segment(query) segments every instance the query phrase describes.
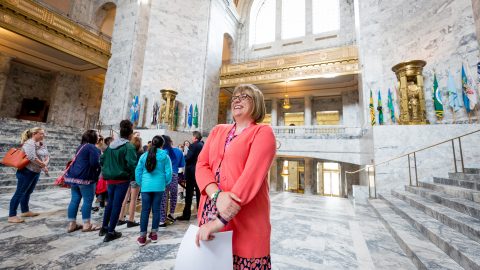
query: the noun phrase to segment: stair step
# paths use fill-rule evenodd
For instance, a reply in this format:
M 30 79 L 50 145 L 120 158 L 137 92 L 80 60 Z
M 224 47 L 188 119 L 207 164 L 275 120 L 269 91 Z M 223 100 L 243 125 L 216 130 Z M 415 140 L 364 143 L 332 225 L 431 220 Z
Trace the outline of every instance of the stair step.
M 470 181 L 457 179 L 445 178 L 438 177 L 434 177 L 434 183 L 437 183 L 447 185 L 456 186 L 469 189 L 476 190 L 480 190 L 480 183 L 479 183 L 475 181 Z
M 460 173 L 449 173 L 449 178 L 464 180 L 471 181 L 480 181 L 480 174 L 476 174 Z
M 0 174 L 0 183 L 2 183 L 2 181 L 7 180 L 16 179 L 16 173 L 4 173 Z M 49 171 L 49 175 L 53 177 L 54 176 L 58 176 L 63 171 Z M 40 177 L 41 179 L 44 175 L 44 174 L 43 172 Z
M 434 191 L 430 189 L 419 187 L 406 186 L 406 190 L 409 192 L 414 193 L 418 195 L 431 200 L 439 204 L 443 205 L 461 213 L 469 215 L 477 219 L 480 219 L 480 204 L 474 202 L 470 200 L 462 198 L 439 192 Z
M 56 179 L 60 174 L 56 174 L 54 175 L 52 174 L 48 177 L 42 174 L 39 179 L 38 182 L 38 184 L 43 183 L 50 183 L 55 181 Z M 8 179 L 0 180 L 0 187 L 3 186 L 15 186 L 17 183 L 17 178 L 10 178 L 12 179 Z
M 48 182 L 50 183 L 40 183 L 36 185 L 35 190 L 41 190 L 55 188 L 60 188 L 56 186 L 55 186 L 53 182 Z M 0 186 L 0 194 L 6 194 L 10 193 L 12 194 L 14 193 L 16 189 L 16 185 L 12 185 L 10 186 Z
M 430 183 L 419 181 L 419 186 L 428 189 L 432 190 L 453 196 L 460 198 L 462 198 L 475 202 L 480 203 L 480 191 L 477 191 L 469 189 L 458 187 L 453 186 L 434 183 Z
M 434 243 L 454 260 L 467 270 L 480 269 L 480 248 L 480 244 L 437 220 L 416 209 L 403 201 L 390 195 L 380 194 L 380 197 L 390 204 L 390 205 L 395 212 L 406 220 L 415 228 L 419 231 L 433 243 Z
M 407 221 L 395 213 L 390 207 L 388 203 L 382 200 L 376 199 L 374 200 L 369 200 L 369 202 L 386 227 L 400 246 L 418 269 L 463 269 L 462 267 L 435 245 L 432 243 L 419 232 L 412 227 Z
M 464 172 L 470 174 L 480 174 L 480 168 L 464 168 Z
M 423 212 L 455 230 L 467 236 L 471 239 L 480 243 L 480 220 L 471 216 L 459 212 L 447 207 L 424 198 L 415 194 L 403 191 L 392 190 L 392 194 L 393 196 L 406 202 L 415 208 Z

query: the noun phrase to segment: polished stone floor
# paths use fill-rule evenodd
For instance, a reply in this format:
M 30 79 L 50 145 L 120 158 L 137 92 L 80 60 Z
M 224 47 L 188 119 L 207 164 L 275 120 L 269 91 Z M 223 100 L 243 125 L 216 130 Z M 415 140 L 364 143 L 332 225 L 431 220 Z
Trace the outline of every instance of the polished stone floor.
M 380 222 L 370 206 L 355 204 L 346 199 L 310 196 L 288 193 L 271 194 L 272 208 L 271 214 L 272 228 L 272 261 L 273 269 L 416 269 Z M 138 227 L 134 228 L 118 227 L 125 236 L 110 243 L 103 243 L 96 233 L 84 233 L 79 231 L 69 234 L 65 233 L 66 221 L 66 207 L 70 198 L 68 190 L 53 190 L 34 192 L 31 199 L 31 210 L 42 213 L 39 217 L 29 219 L 24 224 L 14 225 L 6 222 L 8 206 L 11 194 L 0 195 L 0 268 L 7 269 L 173 269 L 177 251 L 184 233 L 188 226 L 187 222 L 176 222 L 160 232 L 159 242 L 141 247 L 136 245 L 135 240 L 138 235 Z M 100 220 L 101 216 L 94 213 L 94 220 Z

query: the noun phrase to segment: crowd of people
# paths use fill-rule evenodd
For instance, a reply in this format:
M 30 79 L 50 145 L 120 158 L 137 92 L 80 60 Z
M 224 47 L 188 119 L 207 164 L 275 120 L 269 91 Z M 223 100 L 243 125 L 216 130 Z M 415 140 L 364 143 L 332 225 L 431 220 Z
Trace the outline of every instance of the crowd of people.
M 211 130 L 207 142 L 203 143 L 201 133 L 197 131 L 192 132 L 192 142 L 186 141 L 176 149 L 169 135 L 155 136 L 143 148 L 139 133 L 134 133 L 133 124 L 128 120 L 121 120 L 119 136 L 115 138 L 103 138 L 94 130 L 87 130 L 83 135 L 71 164 L 64 174 L 65 183 L 70 186 L 71 198 L 67 211 L 68 233 L 80 230 L 84 232 L 98 231 L 105 243 L 120 238 L 122 234 L 116 230 L 116 226 L 125 224 L 129 227 L 140 226 L 140 232 L 137 243 L 141 246 L 158 240 L 158 230 L 178 220 L 190 220 L 193 197 L 195 191 L 199 230 L 195 241 L 198 246 L 204 241 L 212 241 L 216 232 L 233 230 L 233 269 L 271 269 L 270 254 L 270 210 L 268 172 L 276 151 L 275 138 L 271 126 L 259 124 L 265 116 L 265 104 L 262 92 L 255 85 L 239 85 L 234 89 L 231 104 L 234 123 L 219 125 Z M 49 153 L 44 142 L 45 132 L 42 128 L 32 128 L 22 134 L 22 148 L 30 161 L 27 167 L 17 171 L 17 188 L 11 200 L 8 223 L 24 223 L 23 217 L 31 217 L 39 215 L 29 210 L 29 199 L 42 171 L 48 174 Z M 92 224 L 91 215 L 95 197 L 95 193 L 100 207 L 104 207 L 102 224 Z M 180 185 L 185 191 L 185 206 L 181 216 L 174 217 Z M 137 199 L 141 199 L 140 223 L 134 221 Z M 77 224 L 77 213 L 82 200 L 82 224 Z M 152 216 L 150 234 L 147 229 L 151 212 Z M 16 216 L 19 203 L 21 207 L 21 216 Z

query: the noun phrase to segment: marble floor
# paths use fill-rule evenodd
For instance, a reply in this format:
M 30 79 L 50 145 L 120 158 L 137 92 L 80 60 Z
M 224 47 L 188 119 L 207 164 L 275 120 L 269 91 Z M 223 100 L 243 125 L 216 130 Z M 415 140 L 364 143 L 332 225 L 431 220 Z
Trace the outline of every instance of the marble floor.
M 369 206 L 358 204 L 354 205 L 346 199 L 310 196 L 288 193 L 271 194 L 272 247 L 271 251 L 273 269 L 416 269 L 383 226 Z M 138 232 L 138 227 L 133 228 L 119 227 L 124 237 L 109 243 L 103 243 L 96 233 L 83 233 L 79 231 L 69 234 L 65 233 L 66 221 L 66 209 L 70 196 L 68 190 L 53 190 L 34 192 L 31 199 L 31 210 L 42 213 L 39 217 L 29 219 L 23 224 L 16 225 L 7 223 L 8 207 L 11 194 L 0 194 L 0 269 L 173 269 L 178 248 L 189 223 L 178 221 L 160 232 L 158 243 L 139 247 L 135 242 Z M 94 214 L 94 220 L 101 220 L 101 215 Z

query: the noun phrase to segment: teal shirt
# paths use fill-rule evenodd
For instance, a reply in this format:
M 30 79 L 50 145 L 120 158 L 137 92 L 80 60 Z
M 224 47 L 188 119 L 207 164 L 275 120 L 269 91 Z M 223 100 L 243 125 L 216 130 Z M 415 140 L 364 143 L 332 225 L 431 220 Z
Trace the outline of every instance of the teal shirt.
M 148 152 L 142 154 L 139 160 L 135 171 L 136 181 L 141 187 L 141 192 L 160 192 L 165 191 L 165 187 L 171 182 L 172 176 L 172 166 L 170 158 L 165 150 L 157 149 L 156 157 L 157 163 L 155 168 L 152 172 L 148 172 L 145 166 L 148 154 Z

